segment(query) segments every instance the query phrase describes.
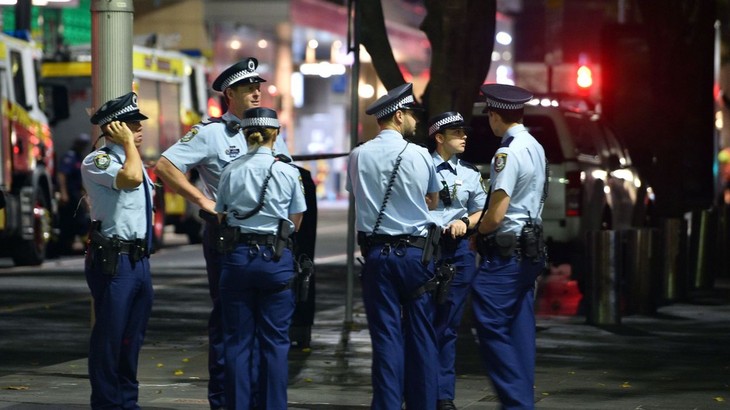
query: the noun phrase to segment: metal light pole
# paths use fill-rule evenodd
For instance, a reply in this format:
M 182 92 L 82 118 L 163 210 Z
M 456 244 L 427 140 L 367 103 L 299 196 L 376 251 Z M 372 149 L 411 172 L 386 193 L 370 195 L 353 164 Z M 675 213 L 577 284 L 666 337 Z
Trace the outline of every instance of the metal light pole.
M 104 102 L 122 95 L 132 90 L 133 77 L 132 72 L 133 13 L 133 2 L 129 0 L 93 0 L 91 4 L 92 30 L 92 74 L 93 110 L 98 109 Z
M 348 32 L 348 39 L 349 51 L 353 52 L 354 57 L 351 74 L 351 99 L 350 122 L 350 151 L 358 144 L 359 106 L 359 93 L 360 55 L 360 2 L 357 0 L 349 0 L 348 8 L 350 26 Z M 345 325 L 352 325 L 353 318 L 354 281 L 355 225 L 355 206 L 353 193 L 349 193 L 348 216 L 347 261 L 346 303 L 345 310 Z

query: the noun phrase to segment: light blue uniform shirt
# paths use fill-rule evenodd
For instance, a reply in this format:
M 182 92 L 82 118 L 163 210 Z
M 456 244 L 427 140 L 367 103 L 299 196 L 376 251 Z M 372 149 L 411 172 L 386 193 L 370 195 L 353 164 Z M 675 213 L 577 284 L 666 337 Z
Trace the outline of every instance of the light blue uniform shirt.
M 346 189 L 355 196 L 356 220 L 357 230 L 369 234 L 373 232 L 386 190 L 399 153 L 403 157 L 386 205 L 382 220 L 376 234 L 426 236 L 429 223 L 438 223 L 429 212 L 425 199 L 427 193 L 437 192 L 440 188 L 433 162 L 427 149 L 412 143 L 408 144 L 399 132 L 392 130 L 383 130 L 373 139 L 355 148 L 349 156 L 348 173 Z
M 481 174 L 476 167 L 460 159 L 454 155 L 446 162 L 435 150 L 432 154 L 433 163 L 437 170 L 437 176 L 442 189 L 445 183 L 448 188 L 452 203 L 447 207 L 440 198 L 436 209 L 431 212 L 437 221 L 441 221 L 441 226 L 447 226 L 450 222 L 482 210 L 487 196 L 482 180 Z
M 290 214 L 302 213 L 307 209 L 304 196 L 304 191 L 299 170 L 291 165 L 280 161 L 276 161 L 271 150 L 265 147 L 259 148 L 235 160 L 221 174 L 215 211 L 219 213 L 228 212 L 226 221 L 229 226 L 236 226 L 244 233 L 269 234 L 277 234 L 279 219 L 287 219 Z M 231 214 L 235 211 L 240 216 L 244 216 L 258 205 L 262 190 L 262 186 L 271 168 L 271 176 L 265 194 L 264 205 L 258 213 L 248 219 L 242 220 L 236 218 Z M 294 230 L 294 224 L 290 220 L 290 227 Z
M 101 232 L 103 236 L 108 237 L 115 235 L 124 240 L 144 239 L 147 232 L 147 206 L 144 189 L 148 189 L 151 209 L 154 191 L 154 187 L 145 170 L 143 170 L 144 180 L 138 187 L 130 189 L 118 189 L 116 185 L 116 177 L 123 165 L 126 158 L 125 152 L 121 145 L 107 142 L 107 147 L 112 153 L 108 153 L 102 149 L 96 150 L 84 158 L 81 169 L 83 185 L 86 191 L 90 206 L 90 214 L 91 220 L 101 220 Z
M 534 223 L 540 224 L 542 207 L 541 200 L 544 191 L 546 163 L 544 149 L 527 130 L 523 125 L 519 124 L 508 129 L 502 139 L 502 145 L 497 151 L 491 163 L 491 189 L 494 191 L 502 189 L 511 199 L 504 219 L 498 228 L 496 232 L 512 232 L 519 235 L 522 227 L 528 220 L 528 211 Z
M 230 162 L 247 152 L 247 144 L 241 129 L 234 134 L 226 130 L 226 122 L 232 121 L 240 124 L 240 119 L 231 113 L 227 112 L 222 116 L 223 122 L 204 122 L 193 126 L 191 130 L 177 142 L 161 154 L 166 158 L 182 172 L 186 173 L 193 168 L 197 169 L 205 186 L 204 193 L 209 199 L 216 200 L 219 181 L 221 173 Z M 274 148 L 277 154 L 283 154 L 290 158 L 292 158 L 282 138 L 277 138 Z

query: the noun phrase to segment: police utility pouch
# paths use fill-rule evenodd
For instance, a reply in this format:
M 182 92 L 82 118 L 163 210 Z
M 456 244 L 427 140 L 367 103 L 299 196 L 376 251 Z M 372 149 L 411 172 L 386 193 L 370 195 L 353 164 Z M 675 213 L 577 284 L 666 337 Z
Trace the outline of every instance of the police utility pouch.
M 284 219 L 280 219 L 279 221 L 274 248 L 273 260 L 278 261 L 283 254 L 284 249 L 289 247 L 289 238 L 292 232 L 291 226 L 288 220 Z
M 437 276 L 438 284 L 435 291 L 435 297 L 437 304 L 442 304 L 446 302 L 448 298 L 450 287 L 454 276 L 456 272 L 456 268 L 453 264 L 445 263 L 440 265 L 437 269 Z
M 426 237 L 426 242 L 424 246 L 422 255 L 421 262 L 424 266 L 429 264 L 434 256 L 438 250 L 438 245 L 440 240 L 441 234 L 441 227 L 435 224 L 431 224 L 428 229 L 428 233 Z
M 503 232 L 495 234 L 494 239 L 498 250 L 498 254 L 503 258 L 508 258 L 514 256 L 517 245 L 516 234 L 509 232 Z
M 218 226 L 215 244 L 215 248 L 218 253 L 224 254 L 232 252 L 238 242 L 240 231 L 238 227 L 229 226 L 224 222 Z

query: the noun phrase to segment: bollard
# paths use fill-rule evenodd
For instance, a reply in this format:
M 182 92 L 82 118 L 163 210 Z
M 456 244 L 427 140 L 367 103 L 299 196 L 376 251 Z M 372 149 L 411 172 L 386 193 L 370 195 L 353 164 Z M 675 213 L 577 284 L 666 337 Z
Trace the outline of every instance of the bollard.
M 640 228 L 621 231 L 623 250 L 623 281 L 624 287 L 622 291 L 625 309 L 624 314 L 652 314 L 656 313 L 657 289 L 655 254 L 656 238 L 656 230 L 649 228 Z
M 706 209 L 692 212 L 691 248 L 692 262 L 692 279 L 691 283 L 693 289 L 712 289 L 714 281 L 714 271 L 717 267 L 712 264 L 716 242 L 717 226 L 718 221 L 716 209 Z
M 667 218 L 662 221 L 661 237 L 658 255 L 659 272 L 661 277 L 660 284 L 661 293 L 660 298 L 664 303 L 674 302 L 685 298 L 687 293 L 687 268 L 686 264 L 687 256 L 687 221 L 681 218 Z
M 587 250 L 588 268 L 587 293 L 589 297 L 588 303 L 587 322 L 593 325 L 615 325 L 620 323 L 618 288 L 620 261 L 620 245 L 616 231 L 606 230 L 602 231 L 587 231 Z

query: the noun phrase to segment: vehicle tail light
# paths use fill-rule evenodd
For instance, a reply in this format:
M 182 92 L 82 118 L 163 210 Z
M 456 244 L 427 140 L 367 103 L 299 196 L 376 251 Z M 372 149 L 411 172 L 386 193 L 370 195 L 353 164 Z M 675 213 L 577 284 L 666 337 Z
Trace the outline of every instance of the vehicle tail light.
M 581 215 L 581 205 L 582 187 L 580 175 L 580 171 L 568 171 L 566 175 L 567 182 L 565 192 L 565 217 L 575 217 Z

